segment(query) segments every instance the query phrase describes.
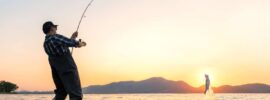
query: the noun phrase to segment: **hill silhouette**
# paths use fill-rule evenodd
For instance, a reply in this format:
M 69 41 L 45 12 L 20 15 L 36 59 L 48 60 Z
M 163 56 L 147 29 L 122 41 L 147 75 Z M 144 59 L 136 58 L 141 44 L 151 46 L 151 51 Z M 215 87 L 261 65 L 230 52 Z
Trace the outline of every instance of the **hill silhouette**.
M 96 93 L 98 94 L 103 93 L 107 94 L 118 93 L 202 93 L 204 89 L 204 86 L 197 87 L 193 87 L 183 81 L 176 81 L 168 80 L 164 78 L 160 77 L 154 77 L 145 80 L 139 81 L 126 81 L 114 82 L 109 84 L 103 85 L 94 85 L 83 88 L 83 92 L 86 93 Z M 254 84 L 249 84 L 234 86 L 229 85 L 225 85 L 218 87 L 214 87 L 213 90 L 217 93 L 270 93 L 270 86 L 265 84 L 262 84 L 256 83 Z

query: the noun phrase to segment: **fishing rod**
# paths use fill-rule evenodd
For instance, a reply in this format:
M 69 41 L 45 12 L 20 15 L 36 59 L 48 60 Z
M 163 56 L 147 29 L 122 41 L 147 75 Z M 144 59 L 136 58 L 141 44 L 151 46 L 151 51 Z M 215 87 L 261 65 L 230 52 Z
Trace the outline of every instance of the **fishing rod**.
M 76 32 L 78 32 L 79 28 L 83 18 L 84 17 L 87 10 L 91 5 L 92 4 L 94 0 L 91 0 L 87 6 L 86 7 L 81 17 L 77 27 Z M 71 55 L 73 52 L 73 48 L 72 46 Z M 79 39 L 79 42 L 81 42 L 81 39 Z

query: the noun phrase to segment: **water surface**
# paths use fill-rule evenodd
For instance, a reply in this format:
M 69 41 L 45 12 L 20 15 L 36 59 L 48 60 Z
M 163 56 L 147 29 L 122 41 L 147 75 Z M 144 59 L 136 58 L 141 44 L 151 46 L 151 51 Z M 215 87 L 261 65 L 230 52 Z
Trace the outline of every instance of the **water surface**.
M 202 94 L 84 94 L 84 100 L 204 100 L 204 95 Z M 216 100 L 270 100 L 270 94 L 215 94 Z M 0 100 L 50 100 L 53 98 L 54 94 L 0 94 Z

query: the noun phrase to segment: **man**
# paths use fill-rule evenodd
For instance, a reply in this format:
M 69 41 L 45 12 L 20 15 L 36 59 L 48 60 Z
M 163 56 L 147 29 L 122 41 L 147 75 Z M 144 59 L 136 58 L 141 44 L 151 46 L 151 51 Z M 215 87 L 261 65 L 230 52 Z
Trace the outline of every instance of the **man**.
M 208 75 L 206 73 L 205 76 L 205 80 L 206 78 L 205 83 L 205 89 L 204 94 L 207 94 L 205 93 L 209 90 L 210 84 L 210 80 Z
M 86 46 L 86 42 L 77 41 L 75 40 L 78 35 L 78 32 L 74 32 L 71 37 L 72 38 L 68 38 L 62 35 L 56 33 L 57 27 L 57 25 L 55 25 L 50 21 L 48 21 L 43 24 L 43 32 L 46 34 L 44 44 L 44 49 L 48 56 L 50 66 L 51 66 L 53 80 L 56 87 L 54 100 L 63 100 L 66 98 L 67 94 L 69 94 L 70 100 L 82 100 L 82 93 L 80 80 L 78 72 L 77 67 L 70 52 L 69 47 L 81 47 Z

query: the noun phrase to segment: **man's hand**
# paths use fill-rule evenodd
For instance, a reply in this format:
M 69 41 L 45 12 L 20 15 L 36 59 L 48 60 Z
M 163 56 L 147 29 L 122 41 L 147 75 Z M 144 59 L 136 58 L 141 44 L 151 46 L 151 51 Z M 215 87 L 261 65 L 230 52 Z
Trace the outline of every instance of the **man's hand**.
M 71 37 L 71 39 L 76 39 L 78 35 L 78 32 L 77 31 L 73 33 Z
M 86 42 L 82 41 L 80 41 L 79 44 L 78 48 L 79 47 L 81 47 L 86 46 Z

